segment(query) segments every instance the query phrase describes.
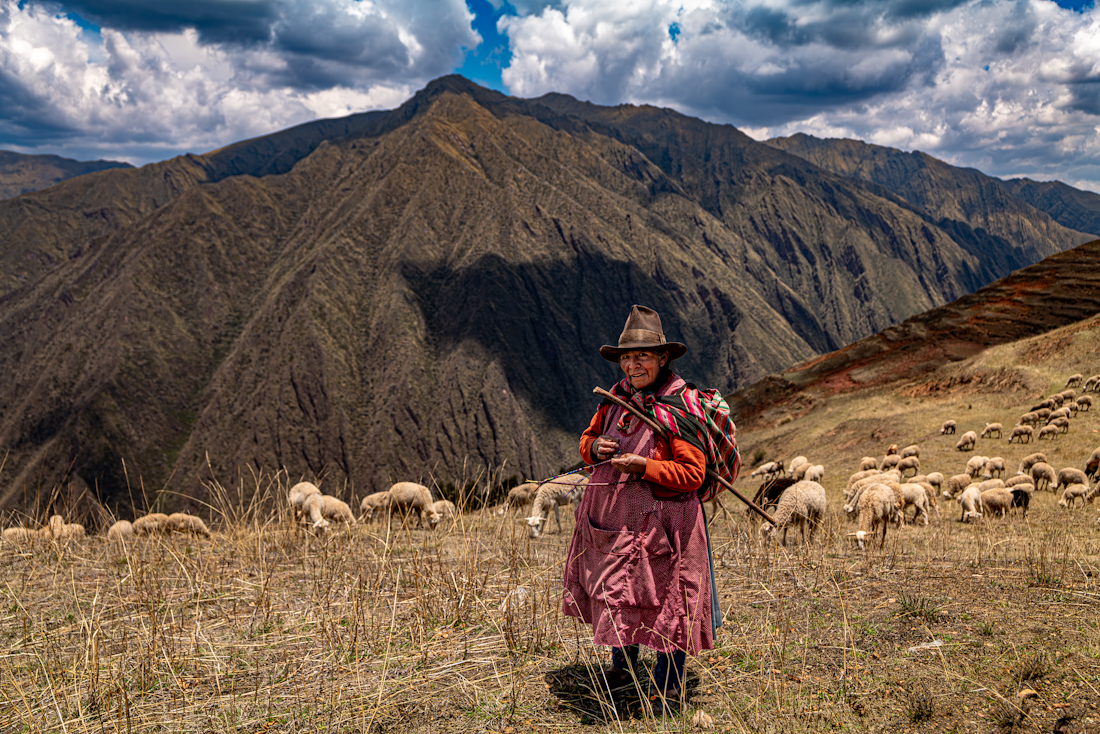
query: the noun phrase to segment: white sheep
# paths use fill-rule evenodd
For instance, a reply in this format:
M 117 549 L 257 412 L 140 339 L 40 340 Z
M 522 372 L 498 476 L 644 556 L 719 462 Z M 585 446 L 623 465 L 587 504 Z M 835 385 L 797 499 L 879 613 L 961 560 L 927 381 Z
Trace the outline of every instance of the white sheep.
M 853 485 L 857 482 L 865 478 L 882 474 L 876 467 L 875 469 L 863 470 L 852 474 L 848 480 L 845 491 L 845 499 L 850 499 L 853 493 Z
M 899 452 L 899 456 L 903 459 L 912 456 L 919 457 L 921 452 L 919 445 L 915 445 L 910 445 L 904 448 Z
M 416 511 L 418 520 L 418 527 L 422 527 L 426 518 L 432 527 L 440 521 L 438 514 L 432 509 L 433 501 L 430 490 L 425 486 L 412 482 L 398 482 L 391 487 L 389 491 L 391 497 L 390 506 L 391 512 L 399 512 L 406 517 L 412 512 Z
M 966 431 L 960 438 L 956 445 L 956 449 L 960 451 L 968 451 L 973 450 L 978 438 L 976 431 Z
M 759 476 L 763 476 L 766 479 L 775 474 L 779 474 L 783 472 L 783 467 L 780 462 L 770 461 L 760 466 L 750 474 L 750 478 L 755 478 Z M 530 492 L 533 498 L 534 492 Z M 535 484 L 536 490 L 537 492 L 537 484 Z
M 1001 457 L 991 457 L 986 467 L 986 472 L 992 476 L 999 476 L 1003 478 L 1006 471 L 1006 465 L 1005 460 Z
M 981 518 L 983 513 L 982 494 L 977 484 L 970 484 L 962 493 L 959 498 L 961 513 L 960 522 L 968 522 Z
M 1091 397 L 1084 395 L 1077 397 L 1076 401 L 1079 412 L 1087 412 L 1091 409 L 1093 402 Z
M 1001 438 L 1003 429 L 1002 424 L 998 422 L 986 423 L 985 427 L 980 436 L 980 438 L 991 438 L 993 433 L 997 433 L 997 438 Z
M 163 529 L 168 532 L 188 533 L 205 537 L 210 537 L 211 533 L 205 523 L 201 518 L 185 513 L 178 512 L 170 514 L 164 524 Z
M 553 512 L 558 532 L 561 533 L 559 507 L 570 503 L 574 491 L 583 491 L 589 481 L 588 477 L 579 475 L 568 475 L 540 485 L 533 502 L 532 515 L 526 518 L 529 530 L 529 534 L 532 539 L 538 538 L 542 532 L 544 524 L 549 518 L 550 512 Z
M 1007 443 L 1030 443 L 1034 436 L 1034 430 L 1032 426 L 1028 425 L 1018 424 L 1013 428 Z
M 1033 480 L 1029 474 L 1022 472 L 1020 472 L 1012 477 L 1005 480 L 1005 487 L 1008 488 L 1023 484 L 1033 484 Z
M 1089 458 L 1086 462 L 1085 472 L 1087 476 L 1095 478 L 1100 474 L 1100 447 L 1097 447 L 1091 454 Z
M 504 506 L 497 513 L 501 514 L 510 509 L 521 509 L 532 502 L 539 486 L 538 482 L 529 482 L 516 486 L 509 490 Z M 773 464 L 776 462 L 769 462 Z
M 54 540 L 66 540 L 84 537 L 85 533 L 85 528 L 80 523 L 65 523 L 62 517 L 58 515 L 53 515 L 46 526 L 39 530 L 39 534 L 43 537 Z
M 1084 377 L 1082 374 L 1078 373 L 1070 376 L 1067 381 L 1064 387 L 1068 388 L 1073 387 L 1080 387 Z
M 797 456 L 790 461 L 787 472 L 788 476 L 792 476 L 798 467 L 804 464 L 809 464 L 808 459 L 804 456 Z
M 1002 516 L 1006 515 L 1012 506 L 1014 497 L 1012 492 L 1003 487 L 995 487 L 981 492 L 981 498 L 983 509 L 986 514 L 992 514 Z
M 760 533 L 766 540 L 779 530 L 783 531 L 782 544 L 786 545 L 787 532 L 791 526 L 798 525 L 803 543 L 807 542 L 805 530 L 806 523 L 810 525 L 809 542 L 813 542 L 813 537 L 826 508 L 826 494 L 824 489 L 818 482 L 811 480 L 804 480 L 796 483 L 784 491 L 772 515 L 776 522 L 774 526 L 766 521 L 761 524 Z
M 970 474 L 964 473 L 952 476 L 944 482 L 942 496 L 946 499 L 953 499 L 962 493 L 973 480 L 973 478 Z
M 317 495 L 321 495 L 322 493 L 318 486 L 309 482 L 299 482 L 290 488 L 288 492 L 288 502 L 296 519 L 305 514 L 303 509 L 303 505 L 309 496 Z
M 926 475 L 926 481 L 935 488 L 938 493 L 940 491 L 945 480 L 945 478 L 943 474 L 939 472 L 933 472 Z
M 383 515 L 388 512 L 391 499 L 390 491 L 386 490 L 380 492 L 376 492 L 363 497 L 360 503 L 360 521 L 368 521 L 379 515 Z
M 942 424 L 941 431 L 941 435 L 955 434 L 956 430 L 957 424 L 955 420 L 947 420 Z
M 107 536 L 109 540 L 118 541 L 122 541 L 132 539 L 135 535 L 132 523 L 126 520 L 118 520 L 109 527 Z
M 1037 426 L 1041 421 L 1039 414 L 1035 411 L 1029 411 L 1021 416 L 1018 420 L 1018 425 L 1029 426 Z
M 1031 466 L 1029 473 L 1037 490 L 1041 490 L 1045 487 L 1053 491 L 1053 487 L 1056 481 L 1056 474 L 1052 466 L 1044 462 L 1037 462 Z
M 22 527 L 11 527 L 3 530 L 0 536 L 6 542 L 18 545 L 25 545 L 31 543 L 38 537 L 38 533 L 34 530 Z
M 1070 422 L 1069 418 L 1062 416 L 1058 416 L 1058 417 L 1051 419 L 1047 426 L 1052 426 L 1058 428 L 1060 433 L 1068 433 Z
M 454 503 L 446 499 L 442 499 L 433 503 L 432 508 L 440 517 L 441 519 L 454 518 L 458 515 Z
M 356 525 L 356 520 L 348 504 L 340 499 L 327 495 L 310 495 L 305 498 L 301 506 L 303 513 L 308 514 L 314 528 L 328 528 L 331 521 L 343 522 L 349 525 Z
M 1056 485 L 1053 491 L 1056 491 L 1072 484 L 1080 484 L 1088 486 L 1089 481 L 1084 472 L 1078 469 L 1069 467 L 1066 467 L 1058 471 Z
M 1039 452 L 1028 455 L 1022 459 L 1018 470 L 1022 473 L 1028 473 L 1033 465 L 1040 462 L 1046 462 L 1047 458 L 1044 453 Z
M 862 457 L 860 464 L 860 471 L 873 470 L 871 469 L 877 470 L 878 466 L 878 460 L 873 457 Z
M 163 513 L 151 513 L 135 519 L 131 525 L 136 535 L 141 536 L 153 535 L 163 531 L 163 527 L 169 517 Z
M 913 518 L 914 523 L 922 516 L 926 527 L 929 520 L 928 500 L 926 490 L 921 485 L 912 483 L 900 484 L 904 503 L 901 510 L 903 521 L 907 521 L 905 517 L 906 511 L 910 505 L 916 508 Z
M 796 482 L 801 481 L 805 478 L 806 473 L 814 466 L 807 462 L 794 467 L 790 474 L 790 478 L 795 480 Z
M 1070 508 L 1074 507 L 1076 500 L 1080 499 L 1082 508 L 1086 503 L 1086 499 L 1089 492 L 1089 487 L 1085 484 L 1075 483 L 1067 486 L 1063 493 L 1061 498 L 1058 503 L 1059 506 Z
M 902 459 L 897 453 L 884 455 L 879 467 L 881 471 L 885 471 L 896 468 Z
M 1059 432 L 1059 427 L 1051 425 L 1046 425 L 1041 428 L 1036 440 L 1042 440 L 1045 438 L 1048 440 L 1054 440 Z
M 805 471 L 803 479 L 812 482 L 819 483 L 824 479 L 825 473 L 825 467 L 822 465 L 814 465 Z
M 869 536 L 873 536 L 877 527 L 881 524 L 882 530 L 879 545 L 880 549 L 884 544 L 889 521 L 896 518 L 900 511 L 899 503 L 892 488 L 884 484 L 876 483 L 865 489 L 860 495 L 857 508 L 859 526 L 857 531 L 851 534 L 856 540 L 860 549 L 864 549 L 864 543 Z
M 966 465 L 965 472 L 975 479 L 985 473 L 989 460 L 987 457 L 979 456 L 973 456 L 968 461 Z
M 913 455 L 902 458 L 895 467 L 904 477 L 906 472 L 912 470 L 914 476 L 919 472 L 920 466 L 920 459 L 916 456 Z
M 1092 390 L 1096 390 L 1100 385 L 1100 374 L 1088 378 L 1084 384 L 1083 388 L 1083 392 L 1088 392 Z
M 1065 389 L 1059 393 L 1063 398 L 1065 402 L 1073 401 L 1077 396 L 1076 390 L 1072 389 Z

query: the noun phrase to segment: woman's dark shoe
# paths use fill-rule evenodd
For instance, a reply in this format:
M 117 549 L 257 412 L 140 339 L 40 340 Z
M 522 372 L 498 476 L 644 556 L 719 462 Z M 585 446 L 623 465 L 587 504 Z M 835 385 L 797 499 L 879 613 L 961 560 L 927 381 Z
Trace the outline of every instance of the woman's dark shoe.
M 629 686 L 633 686 L 634 681 L 634 677 L 629 669 L 623 669 L 610 665 L 603 669 L 603 676 L 610 690 L 617 690 Z

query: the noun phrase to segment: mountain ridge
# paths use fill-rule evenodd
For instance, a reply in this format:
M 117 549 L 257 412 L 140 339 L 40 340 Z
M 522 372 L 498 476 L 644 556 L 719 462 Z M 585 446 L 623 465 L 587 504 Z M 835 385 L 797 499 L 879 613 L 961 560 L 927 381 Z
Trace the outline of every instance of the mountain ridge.
M 89 161 L 80 161 L 53 155 L 31 155 L 16 153 L 12 151 L 0 150 L 0 199 L 12 198 L 23 194 L 41 190 L 67 179 L 90 173 L 117 168 L 132 168 L 131 164 L 123 162 L 103 160 Z

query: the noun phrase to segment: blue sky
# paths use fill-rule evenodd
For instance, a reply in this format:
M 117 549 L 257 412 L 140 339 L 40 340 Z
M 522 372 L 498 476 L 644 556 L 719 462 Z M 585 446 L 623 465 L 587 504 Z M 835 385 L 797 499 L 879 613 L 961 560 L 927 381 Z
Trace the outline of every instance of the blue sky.
M 485 86 L 526 98 L 557 90 L 598 104 L 645 103 L 666 106 L 715 122 L 734 124 L 757 139 L 803 132 L 824 137 L 850 137 L 932 155 L 996 175 L 1060 180 L 1100 191 L 1100 15 L 1091 3 L 1038 0 L 430 0 L 127 0 L 0 0 L 0 148 L 144 163 L 189 151 L 200 152 L 313 119 L 398 106 L 433 78 L 456 71 Z

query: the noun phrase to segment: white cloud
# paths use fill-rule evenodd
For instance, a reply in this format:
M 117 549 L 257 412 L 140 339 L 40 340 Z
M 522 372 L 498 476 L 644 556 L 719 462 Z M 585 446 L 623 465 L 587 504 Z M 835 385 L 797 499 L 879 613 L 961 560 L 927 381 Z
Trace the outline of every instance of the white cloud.
M 471 16 L 461 0 L 442 0 L 433 4 L 441 15 L 419 15 L 402 3 L 337 0 L 282 5 L 271 43 L 208 43 L 199 29 L 186 27 L 168 31 L 123 31 L 104 26 L 100 35 L 87 33 L 69 18 L 43 5 L 0 0 L 0 144 L 22 151 L 123 158 L 139 163 L 185 151 L 204 151 L 320 117 L 398 106 L 426 81 L 453 70 L 461 47 L 474 47 L 480 39 L 470 26 Z
M 629 102 L 665 105 L 715 121 L 734 123 L 758 138 L 802 132 L 829 137 L 853 137 L 896 147 L 925 150 L 959 165 L 975 166 L 995 175 L 1061 178 L 1100 191 L 1100 135 L 1100 11 L 1072 12 L 1045 0 L 926 3 L 923 12 L 907 1 L 757 0 L 705 3 L 687 9 L 680 2 L 656 0 L 617 9 L 600 0 L 568 0 L 529 16 L 502 20 L 500 26 L 509 36 L 514 60 L 502 77 L 514 94 L 533 97 L 554 90 L 603 104 Z M 673 22 L 679 29 L 674 43 L 668 28 Z

